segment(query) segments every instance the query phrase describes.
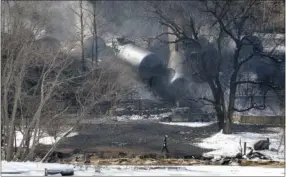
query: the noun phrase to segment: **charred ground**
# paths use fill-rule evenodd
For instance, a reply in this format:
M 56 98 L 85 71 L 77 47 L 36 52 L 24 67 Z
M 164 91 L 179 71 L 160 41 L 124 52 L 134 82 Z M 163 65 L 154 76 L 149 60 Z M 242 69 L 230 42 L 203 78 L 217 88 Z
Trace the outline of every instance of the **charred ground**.
M 164 135 L 168 135 L 168 146 L 170 153 L 170 157 L 177 158 L 201 157 L 202 153 L 210 151 L 212 149 L 203 149 L 194 145 L 202 139 L 217 133 L 217 125 L 215 124 L 204 127 L 189 127 L 169 125 L 161 124 L 157 122 L 139 121 L 133 121 L 131 122 L 120 122 L 98 123 L 85 123 L 80 126 L 78 130 L 79 134 L 75 136 L 66 139 L 57 149 L 57 151 L 70 152 L 78 151 L 88 153 L 95 153 L 98 157 L 103 158 L 133 157 L 145 155 L 157 157 L 161 155 L 161 151 Z M 234 124 L 234 133 L 243 132 L 250 132 L 261 133 L 266 132 L 267 125 L 244 125 Z

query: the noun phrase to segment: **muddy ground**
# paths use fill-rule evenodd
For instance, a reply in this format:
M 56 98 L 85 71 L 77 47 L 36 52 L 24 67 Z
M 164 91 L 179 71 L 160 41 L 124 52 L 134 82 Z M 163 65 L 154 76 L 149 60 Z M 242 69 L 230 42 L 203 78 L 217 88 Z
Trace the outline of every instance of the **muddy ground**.
M 101 158 L 134 157 L 145 154 L 160 155 L 163 142 L 164 135 L 168 135 L 168 148 L 170 152 L 170 157 L 174 158 L 178 158 L 203 155 L 201 154 L 209 151 L 212 149 L 203 149 L 194 145 L 196 143 L 205 138 L 217 133 L 217 125 L 215 124 L 204 127 L 191 127 L 167 125 L 152 121 L 131 121 L 127 122 L 110 122 L 106 123 L 94 122 L 87 122 L 81 125 L 78 129 L 79 134 L 75 136 L 66 139 L 57 149 L 61 151 L 69 151 L 73 150 L 84 152 L 96 153 L 97 156 Z M 268 126 L 264 125 L 243 125 L 233 124 L 233 133 L 246 131 L 249 132 L 263 133 Z

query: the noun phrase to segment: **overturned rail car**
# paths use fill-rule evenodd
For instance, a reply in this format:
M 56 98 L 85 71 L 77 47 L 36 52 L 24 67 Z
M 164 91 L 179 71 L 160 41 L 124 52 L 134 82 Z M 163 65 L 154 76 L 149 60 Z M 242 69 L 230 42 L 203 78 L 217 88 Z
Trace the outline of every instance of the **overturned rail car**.
M 120 44 L 118 45 L 117 50 L 117 56 L 124 61 L 135 67 L 139 74 L 143 79 L 151 79 L 152 77 L 156 77 L 163 76 L 165 71 L 165 70 L 161 61 L 155 54 L 143 48 L 139 47 L 134 44 L 130 42 L 131 43 Z
M 156 54 L 148 50 L 135 45 L 134 43 L 125 39 L 118 38 L 116 42 L 115 49 L 116 47 L 116 53 L 117 57 L 134 67 L 138 72 L 140 76 L 143 80 L 148 81 L 149 86 L 163 98 L 166 99 L 171 99 L 175 101 L 177 99 L 184 96 L 184 88 L 186 83 L 183 71 L 181 67 L 184 64 L 180 63 L 177 67 L 177 60 L 171 61 L 168 66 L 164 66 L 162 60 L 157 57 Z M 173 57 L 176 58 L 176 56 Z

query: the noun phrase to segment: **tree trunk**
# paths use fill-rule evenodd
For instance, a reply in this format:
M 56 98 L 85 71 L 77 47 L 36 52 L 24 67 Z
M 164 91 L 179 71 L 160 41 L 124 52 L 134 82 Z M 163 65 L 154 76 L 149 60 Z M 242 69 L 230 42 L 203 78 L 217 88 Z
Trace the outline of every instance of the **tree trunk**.
M 94 64 L 94 52 L 95 40 L 95 36 L 93 31 L 93 35 L 92 48 L 92 67 Z
M 82 49 L 81 53 L 82 67 L 83 71 L 86 71 L 85 65 L 84 52 L 84 36 L 83 29 L 84 31 L 83 18 L 83 13 L 82 0 L 80 0 L 79 4 L 80 2 L 80 26 L 81 42 L 81 51 Z
M 233 76 L 231 82 L 230 86 L 229 103 L 226 116 L 225 118 L 225 122 L 223 132 L 225 134 L 231 134 L 232 132 L 232 124 L 233 110 L 235 102 L 236 85 L 234 84 L 232 83 L 234 83 L 233 78 L 234 78 Z M 236 79 L 236 76 L 235 77 Z
M 23 77 L 22 75 L 24 71 L 25 67 L 23 66 L 21 67 L 20 76 L 14 76 L 19 78 L 16 81 L 16 92 L 14 98 L 13 108 L 11 118 L 10 117 L 11 121 L 9 123 L 8 132 L 7 153 L 7 159 L 8 161 L 12 160 L 13 148 L 13 144 L 15 129 L 15 123 L 17 110 L 18 106 L 18 102 L 21 92 Z M 24 64 L 23 62 L 22 64 Z
M 74 127 L 70 127 L 72 128 L 66 132 L 63 136 L 64 137 L 62 137 L 56 142 L 54 144 L 48 152 L 43 158 L 41 161 L 41 162 L 45 162 L 47 158 L 48 158 L 51 153 L 53 153 L 53 151 L 57 148 L 58 144 L 60 144 L 73 130 L 77 127 L 80 122 L 82 118 L 83 117 L 80 117 L 73 126 Z
M 225 109 L 224 96 L 223 91 L 221 85 L 221 83 L 219 79 L 219 75 L 217 75 L 215 80 L 215 84 L 217 87 L 216 92 L 217 96 L 215 96 L 216 101 L 217 105 L 216 109 L 219 125 L 219 130 L 222 130 L 224 126 L 224 122 L 226 113 Z
M 231 111 L 232 112 L 228 112 L 226 118 L 225 116 L 225 121 L 223 131 L 224 134 L 232 134 L 232 120 L 233 112 Z
M 239 58 L 239 54 L 241 47 L 241 45 L 236 44 L 237 48 L 236 48 L 233 60 L 234 60 L 233 65 L 233 71 L 230 78 L 230 87 L 229 98 L 229 102 L 227 112 L 225 119 L 225 122 L 223 132 L 225 134 L 232 134 L 232 120 L 234 109 L 235 101 L 236 97 L 235 99 L 237 89 L 237 85 L 235 84 L 239 70 L 238 60 Z
M 231 134 L 232 132 L 232 124 L 233 110 L 235 102 L 236 85 L 235 84 L 231 84 L 230 86 L 229 103 L 226 115 L 225 116 L 225 122 L 223 132 L 225 134 Z M 231 83 L 233 83 L 232 81 Z
M 216 110 L 217 117 L 218 123 L 218 129 L 221 130 L 224 128 L 224 119 L 225 115 L 223 111 L 219 110 Z
M 20 157 L 20 159 L 24 159 L 27 155 L 29 152 L 30 147 L 31 133 L 29 129 L 28 131 L 28 135 L 27 140 L 25 140 L 24 144 L 24 148 L 23 153 Z M 27 126 L 26 127 L 27 129 Z
M 98 66 L 98 39 L 97 30 L 96 15 L 96 0 L 93 5 L 93 19 L 94 31 L 94 35 L 95 39 L 94 37 L 95 43 L 95 58 L 96 66 Z
M 1 126 L 3 127 L 2 131 L 4 136 L 3 137 L 3 145 L 5 153 L 7 152 L 7 147 L 5 147 L 7 143 L 8 130 L 9 126 L 8 125 L 9 121 L 8 106 L 9 105 L 8 100 L 8 94 L 10 87 L 11 83 L 10 78 L 11 78 L 13 73 L 13 69 L 12 65 L 13 65 L 12 59 L 10 60 L 12 61 L 5 65 L 4 74 L 2 75 L 6 75 L 6 77 L 1 84 L 3 84 L 3 98 L 1 107 L 3 111 L 1 113 Z M 6 157 L 5 155 L 5 161 L 6 159 L 7 155 Z
M 33 143 L 29 152 L 27 156 L 25 157 L 24 161 L 29 160 L 33 161 L 31 160 L 33 160 L 35 150 L 37 145 L 39 141 L 40 135 L 40 117 L 38 117 L 34 131 L 33 139 Z
M 15 159 L 20 157 L 21 153 L 23 149 L 23 147 L 22 147 L 24 143 L 25 142 L 29 140 L 30 140 L 30 134 L 29 134 L 32 127 L 35 125 L 36 121 L 37 120 L 41 117 L 41 113 L 44 105 L 45 103 L 45 101 L 41 101 L 41 102 L 30 123 L 27 127 L 23 133 L 23 138 L 21 142 L 17 151 L 17 152 L 14 157 Z

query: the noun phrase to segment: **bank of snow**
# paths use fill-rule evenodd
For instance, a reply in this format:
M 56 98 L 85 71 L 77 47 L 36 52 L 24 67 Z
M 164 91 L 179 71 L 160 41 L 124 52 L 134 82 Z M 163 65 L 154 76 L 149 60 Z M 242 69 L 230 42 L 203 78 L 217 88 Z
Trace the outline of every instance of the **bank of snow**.
M 247 143 L 247 147 L 253 147 L 254 143 L 260 140 L 262 140 L 268 138 L 270 139 L 270 148 L 278 149 L 282 136 L 283 132 L 281 128 L 273 128 L 271 129 L 272 133 L 262 133 L 264 134 L 258 133 L 244 132 L 227 135 L 222 133 L 222 132 L 217 133 L 208 138 L 204 139 L 200 142 L 196 144 L 198 146 L 202 148 L 209 149 L 213 149 L 213 151 L 204 154 L 206 155 L 223 156 L 235 156 L 239 151 L 240 153 L 240 139 L 242 143 L 242 148 L 245 141 Z M 259 151 L 269 156 L 274 160 L 284 160 L 284 144 L 283 142 L 279 152 L 279 153 L 273 151 L 267 150 Z
M 209 126 L 216 123 L 217 122 L 160 122 L 161 124 L 172 125 L 180 126 L 195 127 L 202 127 Z
M 53 163 L 41 163 L 27 162 L 23 163 L 19 162 L 8 162 L 2 161 L 2 176 L 44 176 L 44 169 L 46 168 L 52 170 L 67 170 L 74 169 L 74 176 L 171 176 L 176 175 L 185 176 L 189 176 L 193 175 L 198 176 L 259 176 L 284 176 L 284 168 L 274 168 L 252 167 L 230 166 L 100 166 L 96 167 L 92 166 L 78 166 L 68 165 Z

